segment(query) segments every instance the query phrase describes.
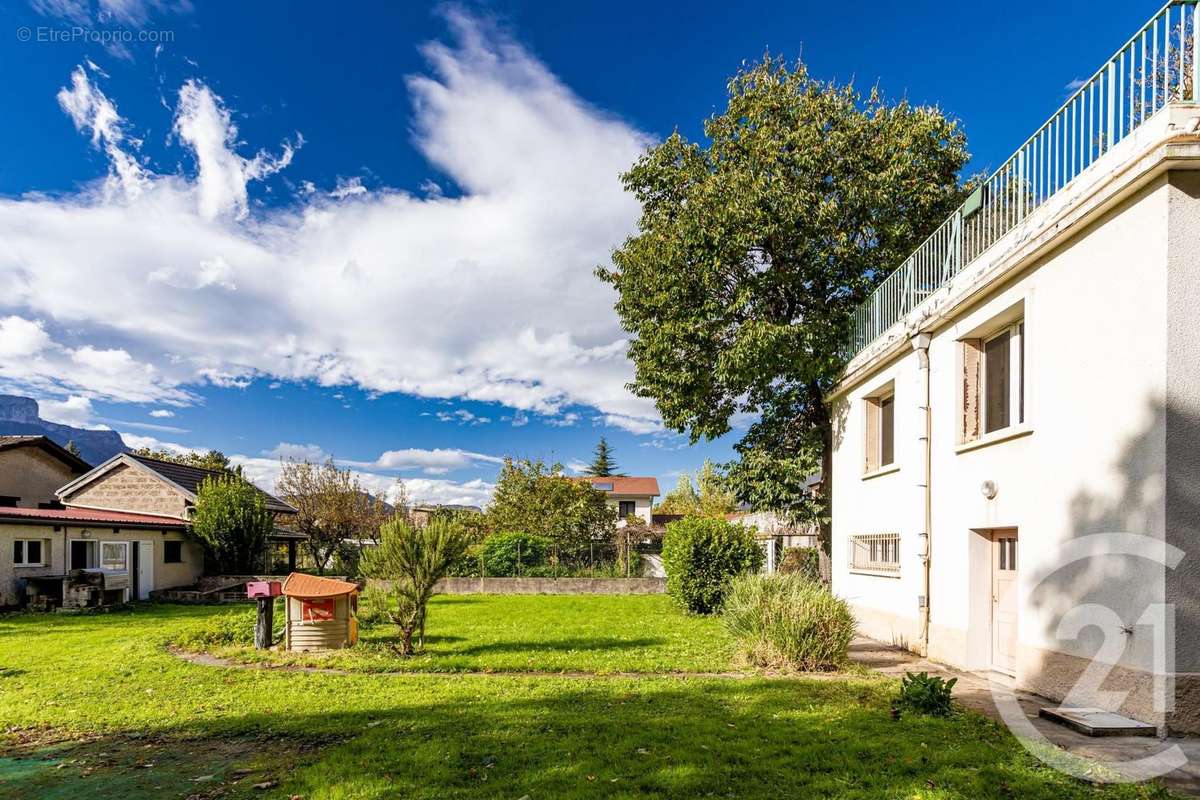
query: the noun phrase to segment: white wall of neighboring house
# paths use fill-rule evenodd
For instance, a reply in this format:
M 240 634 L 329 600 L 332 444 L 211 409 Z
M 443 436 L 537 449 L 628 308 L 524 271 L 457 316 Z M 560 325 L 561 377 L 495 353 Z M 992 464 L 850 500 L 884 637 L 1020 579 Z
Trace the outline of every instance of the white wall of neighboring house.
M 606 499 L 607 505 L 615 511 L 619 511 L 619 506 L 621 501 L 631 502 L 635 503 L 634 514 L 644 520 L 647 525 L 651 524 L 652 518 L 652 513 L 653 497 L 641 495 L 620 495 L 608 493 Z
M 1072 195 L 1037 212 L 952 283 L 932 318 L 907 320 L 911 329 L 929 332 L 932 502 L 929 657 L 974 670 L 993 667 L 990 531 L 1010 527 L 1018 530 L 1016 682 L 1023 687 L 1060 700 L 1106 644 L 1117 653 L 1110 679 L 1129 693 L 1121 709 L 1144 720 L 1165 721 L 1151 693 L 1157 645 L 1154 631 L 1136 625 L 1141 615 L 1154 602 L 1195 602 L 1200 586 L 1185 587 L 1162 566 L 1141 558 L 1108 554 L 1062 567 L 1073 541 L 1094 533 L 1128 532 L 1200 550 L 1200 540 L 1183 544 L 1184 527 L 1168 525 L 1169 485 L 1176 474 L 1200 475 L 1199 456 L 1169 450 L 1167 429 L 1200 430 L 1200 367 L 1193 367 L 1200 349 L 1200 303 L 1192 303 L 1200 280 L 1200 172 L 1167 168 L 1153 142 L 1142 140 L 1136 163 L 1129 152 L 1110 152 Z M 925 505 L 923 376 L 916 351 L 905 341 L 901 350 L 878 345 L 852 360 L 834 403 L 835 447 L 831 480 L 833 588 L 853 604 L 863 634 L 913 648 L 921 644 L 922 544 Z M 1018 318 L 1025 320 L 1025 421 L 966 445 L 958 445 L 963 405 L 962 340 L 976 338 Z M 866 400 L 888 385 L 895 391 L 895 458 L 893 467 L 865 475 Z M 901 570 L 895 577 L 857 573 L 849 565 L 851 535 L 899 533 Z M 1112 610 L 1112 623 L 1067 637 L 1058 628 L 1071 609 L 1091 603 Z M 1178 697 L 1185 698 L 1184 652 L 1195 653 L 1199 630 L 1194 615 L 1176 624 Z M 1178 705 L 1169 723 L 1178 730 L 1200 730 L 1200 701 Z M 1154 133 L 1164 140 L 1178 133 L 1169 114 Z M 991 500 L 981 490 L 986 480 L 997 489 Z

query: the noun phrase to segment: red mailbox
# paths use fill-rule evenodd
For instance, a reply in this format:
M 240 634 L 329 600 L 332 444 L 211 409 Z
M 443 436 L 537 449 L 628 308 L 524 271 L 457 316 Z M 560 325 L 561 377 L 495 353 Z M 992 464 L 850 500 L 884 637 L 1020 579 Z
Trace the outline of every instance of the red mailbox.
M 273 597 L 281 595 L 281 583 L 278 581 L 251 581 L 246 584 L 248 598 L 252 599 Z

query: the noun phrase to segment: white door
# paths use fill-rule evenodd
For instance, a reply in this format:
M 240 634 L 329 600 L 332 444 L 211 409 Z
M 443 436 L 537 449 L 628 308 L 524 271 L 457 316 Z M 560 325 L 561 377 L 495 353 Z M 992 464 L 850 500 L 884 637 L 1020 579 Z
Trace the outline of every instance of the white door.
M 992 604 L 991 627 L 991 660 L 993 670 L 1015 676 L 1016 653 L 1018 633 L 1017 576 L 1017 531 L 1013 529 L 997 530 L 992 534 L 991 555 L 991 596 Z
M 141 541 L 136 543 L 138 550 L 137 573 L 137 599 L 142 600 L 149 599 L 151 591 L 154 585 L 153 571 L 154 561 L 154 546 L 152 541 Z

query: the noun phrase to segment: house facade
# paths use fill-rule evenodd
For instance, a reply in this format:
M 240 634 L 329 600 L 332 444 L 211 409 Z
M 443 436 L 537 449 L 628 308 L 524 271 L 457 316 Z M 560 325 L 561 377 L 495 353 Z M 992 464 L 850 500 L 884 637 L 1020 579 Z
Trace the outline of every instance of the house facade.
M 46 437 L 38 435 L 0 436 L 0 475 L 5 476 L 0 489 L 0 508 L 51 508 L 60 506 L 56 492 L 59 487 L 88 471 L 91 467 L 84 461 Z
M 833 590 L 853 605 L 862 633 L 957 667 L 1010 675 L 1016 686 L 1077 706 L 1099 706 L 1178 731 L 1200 732 L 1200 443 L 1200 106 L 1195 101 L 1193 25 L 1174 27 L 1195 4 L 1172 3 L 1145 30 L 1162 32 L 1162 49 L 1145 51 L 1146 36 L 1136 37 L 886 281 L 859 312 L 843 379 L 833 395 L 834 447 L 831 475 Z
M 620 521 L 631 515 L 644 519 L 646 525 L 652 525 L 652 509 L 655 498 L 659 496 L 659 486 L 655 477 L 604 476 L 589 476 L 582 479 L 589 483 L 594 489 L 604 492 L 607 505 L 616 512 Z
M 123 453 L 79 475 L 76 464 L 64 460 L 65 479 L 52 494 L 56 508 L 46 503 L 0 508 L 0 606 L 16 605 L 31 596 L 47 598 L 50 604 L 84 605 L 149 598 L 151 592 L 193 584 L 205 573 L 205 549 L 189 534 L 190 520 L 200 482 L 220 473 Z M 26 471 L 5 468 L 0 471 L 0 494 L 12 494 L 31 482 Z M 264 492 L 265 505 L 281 519 L 296 512 L 293 507 Z M 295 559 L 296 534 L 279 530 L 280 539 L 290 545 L 293 566 Z

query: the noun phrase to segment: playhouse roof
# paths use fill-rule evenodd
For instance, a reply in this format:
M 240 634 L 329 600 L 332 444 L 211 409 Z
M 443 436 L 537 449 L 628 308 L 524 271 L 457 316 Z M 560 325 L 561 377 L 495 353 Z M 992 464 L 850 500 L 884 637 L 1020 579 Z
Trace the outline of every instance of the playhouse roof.
M 342 580 L 292 572 L 286 579 L 281 590 L 284 595 L 293 597 L 312 598 L 338 596 L 358 591 L 358 584 Z

